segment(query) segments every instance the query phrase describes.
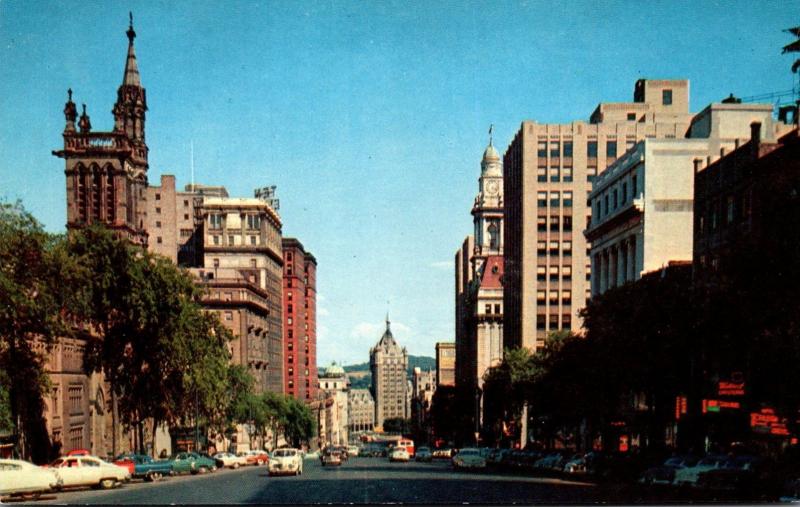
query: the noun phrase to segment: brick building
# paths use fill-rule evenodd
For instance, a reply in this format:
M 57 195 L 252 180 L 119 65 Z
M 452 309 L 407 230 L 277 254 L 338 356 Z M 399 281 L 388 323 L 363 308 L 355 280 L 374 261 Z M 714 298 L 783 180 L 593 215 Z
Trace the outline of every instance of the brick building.
M 301 242 L 294 238 L 284 238 L 282 242 L 282 251 L 284 262 L 282 282 L 283 286 L 283 305 L 284 321 L 283 325 L 284 361 L 284 392 L 300 400 L 310 402 L 316 399 L 319 384 L 316 355 L 316 259 L 311 253 L 306 252 Z

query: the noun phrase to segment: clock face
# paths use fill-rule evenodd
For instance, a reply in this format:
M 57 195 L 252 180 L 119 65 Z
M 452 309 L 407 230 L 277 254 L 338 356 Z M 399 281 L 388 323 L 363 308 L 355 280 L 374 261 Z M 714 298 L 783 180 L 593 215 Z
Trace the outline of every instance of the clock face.
M 487 183 L 487 185 L 486 189 L 487 193 L 492 195 L 497 194 L 497 193 L 499 189 L 499 185 L 497 181 L 493 180 Z

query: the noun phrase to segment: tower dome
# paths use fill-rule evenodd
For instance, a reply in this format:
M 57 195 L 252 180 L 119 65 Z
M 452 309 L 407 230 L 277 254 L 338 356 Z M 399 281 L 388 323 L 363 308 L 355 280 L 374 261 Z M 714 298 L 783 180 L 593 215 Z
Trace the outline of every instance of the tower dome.
M 492 144 L 489 144 L 485 150 L 483 156 L 483 163 L 495 162 L 499 162 L 500 158 L 499 154 Z
M 324 377 L 341 377 L 345 375 L 345 370 L 334 362 L 329 366 L 327 367 L 324 373 Z

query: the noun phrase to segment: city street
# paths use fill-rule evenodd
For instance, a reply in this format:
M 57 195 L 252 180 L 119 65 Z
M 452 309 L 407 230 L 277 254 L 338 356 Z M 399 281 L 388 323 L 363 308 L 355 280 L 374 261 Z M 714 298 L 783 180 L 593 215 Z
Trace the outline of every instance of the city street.
M 172 477 L 156 483 L 133 482 L 111 491 L 84 490 L 63 492 L 42 497 L 36 504 L 55 504 L 244 503 L 380 503 L 390 502 L 411 503 L 563 503 L 613 501 L 615 496 L 611 491 L 586 483 L 547 478 L 455 472 L 447 461 L 430 463 L 391 463 L 384 459 L 372 458 L 354 458 L 340 467 L 323 468 L 317 459 L 305 459 L 303 476 L 268 477 L 266 467 L 248 467 L 237 470 L 221 470 L 208 475 Z

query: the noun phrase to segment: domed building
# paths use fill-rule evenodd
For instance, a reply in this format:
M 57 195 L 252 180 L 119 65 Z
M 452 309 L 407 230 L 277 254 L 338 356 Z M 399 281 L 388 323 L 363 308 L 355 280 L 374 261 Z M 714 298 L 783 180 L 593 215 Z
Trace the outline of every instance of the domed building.
M 348 445 L 348 426 L 349 422 L 348 407 L 349 378 L 342 367 L 334 362 L 325 369 L 324 373 L 319 375 L 319 388 L 323 397 L 324 419 L 320 421 L 320 435 L 326 444 L 337 445 Z
M 399 418 L 408 419 L 410 415 L 410 396 L 407 377 L 408 357 L 407 351 L 396 342 L 390 329 L 390 322 L 387 314 L 386 323 L 386 330 L 378 342 L 370 351 L 370 366 L 372 377 L 371 393 L 375 401 L 375 420 L 376 430 L 382 430 L 386 419 Z

